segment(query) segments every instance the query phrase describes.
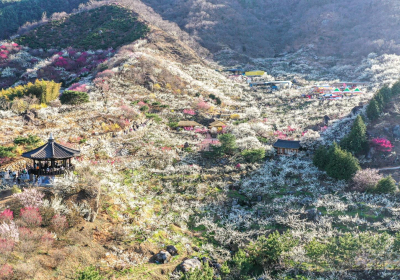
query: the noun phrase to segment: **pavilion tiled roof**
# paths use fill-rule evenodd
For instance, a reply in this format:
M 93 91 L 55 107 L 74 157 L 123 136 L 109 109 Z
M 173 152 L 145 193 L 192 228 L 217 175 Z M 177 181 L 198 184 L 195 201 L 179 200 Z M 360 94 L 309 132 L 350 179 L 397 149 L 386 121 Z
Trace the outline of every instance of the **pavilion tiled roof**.
M 80 151 L 66 147 L 60 144 L 56 143 L 52 137 L 53 136 L 51 136 L 48 142 L 44 145 L 31 151 L 22 154 L 22 157 L 33 159 L 43 160 L 46 159 L 65 159 L 74 157 L 80 155 Z

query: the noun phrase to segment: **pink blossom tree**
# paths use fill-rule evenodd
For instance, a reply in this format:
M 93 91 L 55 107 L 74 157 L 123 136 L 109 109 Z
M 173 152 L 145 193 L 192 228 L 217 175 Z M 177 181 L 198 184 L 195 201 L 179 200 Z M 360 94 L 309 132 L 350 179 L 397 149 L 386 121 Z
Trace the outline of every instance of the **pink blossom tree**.
M 42 217 L 39 212 L 39 209 L 35 207 L 26 207 L 22 209 L 21 210 L 20 217 L 29 227 L 33 227 L 40 226 L 42 222 Z
M 371 144 L 377 151 L 386 152 L 391 152 L 394 146 L 392 145 L 390 141 L 385 138 L 375 138 L 371 140 Z
M 23 192 L 19 193 L 13 195 L 13 197 L 19 200 L 24 207 L 39 207 L 43 204 L 43 200 L 44 194 L 37 190 L 38 189 L 24 189 Z
M 5 209 L 4 211 L 0 213 L 0 222 L 9 222 L 13 220 L 13 211 L 12 211 L 9 209 Z

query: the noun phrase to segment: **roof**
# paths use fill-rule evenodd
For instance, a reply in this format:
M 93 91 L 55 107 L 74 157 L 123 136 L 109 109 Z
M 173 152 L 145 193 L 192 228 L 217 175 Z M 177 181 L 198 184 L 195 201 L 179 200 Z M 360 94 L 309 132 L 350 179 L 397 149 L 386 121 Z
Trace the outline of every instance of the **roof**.
M 194 121 L 179 121 L 178 125 L 176 126 L 181 127 L 187 127 L 198 126 L 202 126 L 202 125 Z
M 283 140 L 279 139 L 273 146 L 273 147 L 278 148 L 296 149 L 298 149 L 302 146 L 300 146 L 300 141 Z
M 227 126 L 226 124 L 220 121 L 215 121 L 211 123 L 208 125 L 211 127 L 216 127 Z
M 48 142 L 44 145 L 31 151 L 22 154 L 22 157 L 33 159 L 39 159 L 37 160 L 44 159 L 63 159 L 75 157 L 80 155 L 80 151 L 78 150 L 72 149 L 64 146 L 55 142 L 52 136 L 50 136 L 50 138 Z

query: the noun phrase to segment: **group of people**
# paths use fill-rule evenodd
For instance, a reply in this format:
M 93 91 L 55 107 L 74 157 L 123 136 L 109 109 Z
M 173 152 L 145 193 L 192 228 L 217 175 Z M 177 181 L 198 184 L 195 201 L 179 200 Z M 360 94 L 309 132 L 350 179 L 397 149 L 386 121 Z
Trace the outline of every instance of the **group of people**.
M 13 171 L 11 170 L 0 172 L 0 178 L 10 181 L 14 183 L 19 184 L 21 183 L 21 180 L 30 180 L 28 171 L 25 167 L 24 169 L 18 170 Z

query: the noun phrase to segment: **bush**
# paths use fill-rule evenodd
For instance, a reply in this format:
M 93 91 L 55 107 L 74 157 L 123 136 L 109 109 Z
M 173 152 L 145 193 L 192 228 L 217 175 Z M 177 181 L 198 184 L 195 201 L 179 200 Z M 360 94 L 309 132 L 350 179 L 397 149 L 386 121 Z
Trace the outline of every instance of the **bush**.
M 27 145 L 36 147 L 38 143 L 39 144 L 41 140 L 38 136 L 30 135 L 28 135 L 28 137 L 24 137 L 18 136 L 18 137 L 14 139 L 14 144 L 19 145 Z
M 24 189 L 23 192 L 19 193 L 13 195 L 13 197 L 19 200 L 21 204 L 25 207 L 32 207 L 37 208 L 39 207 L 43 204 L 43 200 L 44 194 L 36 189 L 32 188 L 30 189 Z
M 40 101 L 40 103 L 47 104 L 52 101 L 58 98 L 61 85 L 61 83 L 56 83 L 53 81 L 44 81 L 36 80 L 35 83 L 29 83 L 26 85 L 20 85 L 15 87 L 0 91 L 0 97 L 4 96 L 10 100 L 13 100 L 14 98 L 26 96 L 33 96 L 37 97 Z
M 12 266 L 8 264 L 3 264 L 5 265 L 0 266 L 0 278 L 1 280 L 12 279 L 14 274 Z
M 9 209 L 5 209 L 4 211 L 0 213 L 0 223 L 5 222 L 9 222 L 13 220 L 13 211 L 12 211 Z
M 149 111 L 149 107 L 145 105 L 146 106 L 143 106 L 139 109 L 140 111 L 145 112 Z
M 192 271 L 190 271 L 181 276 L 180 280 L 212 280 L 216 279 L 214 275 L 214 271 L 212 267 L 209 267 L 208 263 L 202 266 L 204 267 L 201 269 L 196 269 Z
M 395 193 L 397 190 L 396 183 L 394 179 L 390 176 L 387 177 L 382 179 L 377 183 L 376 187 L 373 191 L 373 192 L 381 194 L 386 194 Z
M 20 217 L 29 227 L 33 227 L 40 226 L 42 222 L 42 218 L 39 212 L 38 208 L 34 207 L 26 207 L 22 209 L 21 210 Z
M 103 278 L 99 273 L 99 272 L 95 267 L 91 266 L 90 266 L 79 272 L 78 272 L 76 280 L 102 280 Z
M 265 150 L 263 149 L 254 149 L 252 150 L 244 150 L 241 154 L 247 162 L 254 163 L 263 160 L 265 157 Z
M 393 85 L 391 89 L 391 94 L 392 96 L 396 96 L 400 94 L 400 81 L 399 81 L 394 84 Z
M 51 223 L 55 231 L 61 233 L 65 232 L 68 228 L 68 224 L 66 216 L 59 215 L 57 214 L 52 218 Z
M 89 102 L 89 97 L 87 93 L 86 92 L 70 91 L 64 91 L 60 97 L 60 100 L 62 104 L 66 104 L 75 105 Z
M 359 170 L 354 176 L 352 180 L 352 184 L 351 189 L 353 191 L 360 191 L 358 192 L 370 191 L 374 189 L 379 181 L 382 179 L 382 175 L 379 174 L 379 170 L 375 169 L 365 169 L 363 170 Z
M 15 152 L 16 148 L 15 146 L 9 147 L 0 146 L 0 158 L 13 158 L 17 155 L 13 152 Z

